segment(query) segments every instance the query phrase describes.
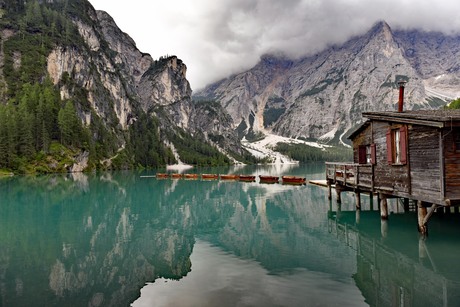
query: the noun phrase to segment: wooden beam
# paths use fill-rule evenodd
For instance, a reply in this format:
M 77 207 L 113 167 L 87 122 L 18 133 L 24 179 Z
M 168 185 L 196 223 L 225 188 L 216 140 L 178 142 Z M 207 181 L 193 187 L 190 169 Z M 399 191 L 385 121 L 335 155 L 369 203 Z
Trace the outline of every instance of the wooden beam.
M 428 210 L 426 215 L 423 220 L 423 224 L 427 224 L 429 219 L 437 208 L 442 207 L 442 206 L 434 204 L 432 204 L 432 205 L 429 210 Z M 425 209 L 426 211 L 426 208 Z

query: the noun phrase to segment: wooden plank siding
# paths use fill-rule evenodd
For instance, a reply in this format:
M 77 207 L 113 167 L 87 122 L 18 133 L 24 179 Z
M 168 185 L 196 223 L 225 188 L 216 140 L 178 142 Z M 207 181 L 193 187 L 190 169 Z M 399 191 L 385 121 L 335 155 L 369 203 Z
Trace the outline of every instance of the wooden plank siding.
M 405 196 L 409 194 L 410 190 L 410 183 L 409 164 L 401 165 L 389 165 L 387 158 L 387 152 L 386 133 L 392 126 L 385 122 L 375 121 L 377 122 L 373 122 L 373 138 L 376 145 L 376 164 L 374 170 L 374 184 L 375 188 L 384 192 L 387 191 L 391 191 L 391 194 L 397 196 Z
M 415 199 L 436 203 L 442 203 L 443 197 L 441 186 L 442 175 L 440 171 L 440 163 L 439 138 L 440 131 L 438 128 L 418 125 L 412 125 L 409 129 L 409 156 L 411 184 L 411 196 Z
M 460 137 L 460 128 L 455 128 L 451 129 L 445 129 L 443 136 L 444 139 L 445 175 L 446 198 L 451 199 L 460 199 L 460 148 L 456 148 L 455 142 L 455 138 Z

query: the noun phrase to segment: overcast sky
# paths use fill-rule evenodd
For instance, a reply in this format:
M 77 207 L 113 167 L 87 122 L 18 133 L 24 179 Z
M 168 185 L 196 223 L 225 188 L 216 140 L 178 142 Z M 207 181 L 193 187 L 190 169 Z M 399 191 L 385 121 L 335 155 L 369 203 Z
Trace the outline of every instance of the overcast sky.
M 140 51 L 150 53 L 154 59 L 164 55 L 177 55 L 187 66 L 187 77 L 194 91 L 212 82 L 249 68 L 255 65 L 262 54 L 268 53 L 283 52 L 292 57 L 310 54 L 321 50 L 331 44 L 344 42 L 351 36 L 367 32 L 376 21 L 384 20 L 393 28 L 417 28 L 433 31 L 442 31 L 448 34 L 460 33 L 460 1 L 456 0 L 270 0 L 134 0 L 127 1 L 114 0 L 89 0 L 96 9 L 108 12 L 114 19 L 120 29 L 130 35 L 135 41 Z

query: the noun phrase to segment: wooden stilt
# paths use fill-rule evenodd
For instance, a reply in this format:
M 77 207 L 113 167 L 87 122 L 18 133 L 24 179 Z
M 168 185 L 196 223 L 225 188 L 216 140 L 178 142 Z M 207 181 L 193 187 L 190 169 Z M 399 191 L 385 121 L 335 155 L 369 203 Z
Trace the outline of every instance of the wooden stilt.
M 459 206 L 455 206 L 454 209 L 454 213 L 458 214 L 459 212 Z
M 425 219 L 427 215 L 427 209 L 424 205 L 422 201 L 418 201 L 417 204 L 418 224 L 418 228 L 419 232 L 423 235 L 426 235 L 427 233 L 427 226 L 425 222 Z
M 336 189 L 337 199 L 337 203 L 339 203 L 340 205 L 341 201 L 341 196 L 342 188 L 338 185 L 336 183 Z
M 331 200 L 332 198 L 332 184 L 330 180 L 327 181 L 328 195 L 328 199 Z
M 361 208 L 361 197 L 359 192 L 355 192 L 356 204 L 356 210 L 360 210 Z
M 388 219 L 388 212 L 387 197 L 385 195 L 381 195 L 380 198 L 381 198 L 380 203 L 380 207 L 381 219 L 385 220 Z
M 404 198 L 403 202 L 404 212 L 409 212 L 409 200 L 408 198 Z
M 374 196 L 372 192 L 369 194 L 370 210 L 371 211 L 373 211 L 374 210 L 373 205 L 373 198 Z

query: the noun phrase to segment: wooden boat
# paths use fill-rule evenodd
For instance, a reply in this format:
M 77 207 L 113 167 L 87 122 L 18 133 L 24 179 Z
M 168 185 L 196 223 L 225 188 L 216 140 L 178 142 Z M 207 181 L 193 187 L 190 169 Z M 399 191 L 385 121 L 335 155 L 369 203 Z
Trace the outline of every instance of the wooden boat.
M 171 176 L 172 179 L 179 179 L 183 178 L 183 175 L 178 173 L 172 173 Z
M 169 178 L 169 174 L 167 173 L 156 173 L 156 178 L 159 179 L 165 179 Z
M 306 179 L 305 177 L 289 176 L 282 176 L 282 183 L 285 184 L 296 184 L 301 185 L 306 184 Z
M 194 180 L 194 179 L 198 179 L 198 174 L 184 174 L 185 179 Z
M 279 178 L 280 177 L 276 176 L 260 175 L 259 174 L 259 179 L 260 183 L 277 183 L 279 182 Z
M 257 176 L 251 175 L 239 175 L 239 180 L 241 181 L 250 182 L 254 182 L 256 177 Z
M 219 176 L 216 174 L 202 174 L 201 177 L 203 180 L 214 180 L 218 179 Z
M 227 174 L 229 175 L 220 175 L 220 179 L 223 180 L 238 180 L 239 178 L 239 176 L 237 175 L 231 174 Z

